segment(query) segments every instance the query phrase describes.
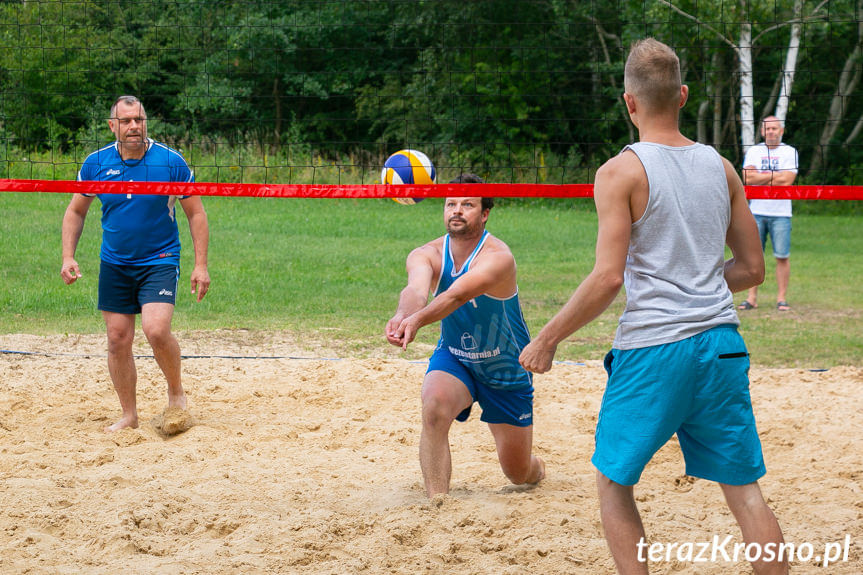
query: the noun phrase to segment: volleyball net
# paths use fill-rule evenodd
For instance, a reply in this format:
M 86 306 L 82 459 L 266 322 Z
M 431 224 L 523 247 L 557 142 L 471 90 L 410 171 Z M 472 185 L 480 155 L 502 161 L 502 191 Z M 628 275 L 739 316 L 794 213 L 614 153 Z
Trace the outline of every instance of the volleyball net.
M 158 193 L 274 197 L 435 197 L 458 194 L 462 185 L 380 186 L 381 167 L 390 153 L 407 148 L 422 150 L 436 165 L 439 183 L 469 171 L 495 184 L 471 184 L 471 192 L 502 197 L 590 197 L 596 168 L 638 137 L 622 101 L 624 60 L 632 40 L 651 35 L 675 48 L 691 98 L 681 113 L 681 129 L 688 137 L 713 146 L 738 167 L 747 147 L 758 142 L 760 118 L 775 114 L 785 119 L 785 141 L 799 149 L 798 185 L 787 187 L 748 186 L 748 197 L 807 199 L 863 199 L 863 89 L 863 4 L 858 0 L 805 3 L 783 0 L 760 3 L 657 0 L 583 3 L 573 0 L 379 1 L 331 0 L 221 2 L 150 0 L 32 0 L 0 3 L 0 192 Z M 150 136 L 182 152 L 195 173 L 197 184 L 74 181 L 85 157 L 113 140 L 107 121 L 111 104 L 121 93 L 138 95 L 147 109 Z

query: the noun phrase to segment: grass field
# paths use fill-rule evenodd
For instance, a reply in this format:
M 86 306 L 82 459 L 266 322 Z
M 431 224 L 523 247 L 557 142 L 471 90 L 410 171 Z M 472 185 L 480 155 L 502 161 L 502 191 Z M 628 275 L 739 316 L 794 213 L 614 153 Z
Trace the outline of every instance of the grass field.
M 211 226 L 210 271 L 213 282 L 210 294 L 198 305 L 187 291 L 193 253 L 185 219 L 179 215 L 184 251 L 175 327 L 178 331 L 237 327 L 252 330 L 290 330 L 312 340 L 325 340 L 352 356 L 373 355 L 387 345 L 381 335 L 404 284 L 404 258 L 411 248 L 442 234 L 441 200 L 430 200 L 409 208 L 388 200 L 324 200 L 204 198 Z M 756 365 L 813 368 L 863 364 L 863 307 L 860 303 L 860 286 L 863 282 L 863 237 L 858 216 L 803 215 L 795 217 L 792 239 L 791 313 L 776 312 L 773 257 L 767 257 L 767 274 L 757 310 L 741 313 L 742 329 Z M 99 333 L 104 327 L 95 306 L 100 234 L 98 201 L 93 205 L 77 255 L 84 277 L 75 285 L 66 287 L 60 279 L 60 224 L 69 196 L 57 194 L 0 193 L 0 333 Z M 592 266 L 596 224 L 590 201 L 575 205 L 504 203 L 493 210 L 488 228 L 511 246 L 519 265 L 520 293 L 529 327 L 535 333 L 563 304 Z M 557 359 L 600 359 L 611 343 L 624 296 L 620 295 L 612 308 L 561 346 Z M 436 340 L 437 326 L 429 326 L 417 340 L 431 344 Z

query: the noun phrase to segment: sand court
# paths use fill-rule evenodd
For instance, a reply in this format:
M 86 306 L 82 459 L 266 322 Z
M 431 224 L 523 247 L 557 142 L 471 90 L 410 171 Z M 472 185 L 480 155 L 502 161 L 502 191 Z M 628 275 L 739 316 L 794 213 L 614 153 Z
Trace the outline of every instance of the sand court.
M 559 364 L 548 374 L 536 377 L 535 451 L 547 462 L 547 479 L 535 488 L 510 487 L 498 466 L 491 436 L 476 408 L 469 421 L 452 429 L 453 487 L 450 495 L 428 500 L 424 495 L 418 460 L 420 421 L 419 389 L 426 364 L 404 359 L 382 342 L 379 358 L 344 359 L 339 352 L 282 332 L 223 331 L 177 334 L 185 355 L 232 356 L 185 359 L 183 366 L 189 413 L 165 413 L 166 386 L 153 359 L 139 358 L 138 397 L 140 427 L 108 435 L 101 430 L 118 416 L 119 406 L 107 372 L 104 336 L 0 335 L 0 348 L 62 355 L 0 354 L 0 573 L 287 573 L 346 574 L 354 573 L 613 574 L 613 564 L 602 535 L 592 466 L 593 432 L 606 377 L 599 361 Z M 793 561 L 793 573 L 860 574 L 863 564 L 863 367 L 837 367 L 821 373 L 796 369 L 752 369 L 752 395 L 768 467 L 762 487 L 790 542 L 813 544 L 813 558 Z M 684 475 L 682 458 L 673 439 L 647 468 L 635 492 L 651 542 L 709 542 L 714 536 L 741 539 L 716 485 Z M 652 563 L 652 573 L 751 573 L 746 561 L 693 563 L 672 558 Z M 822 569 L 819 558 L 825 545 L 850 538 L 849 559 Z M 150 352 L 139 332 L 135 352 L 145 356 Z

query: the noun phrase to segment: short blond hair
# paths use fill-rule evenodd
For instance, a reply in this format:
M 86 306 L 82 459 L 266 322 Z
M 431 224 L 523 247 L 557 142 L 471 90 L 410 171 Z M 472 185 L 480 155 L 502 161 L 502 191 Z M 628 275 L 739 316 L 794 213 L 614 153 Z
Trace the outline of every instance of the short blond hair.
M 625 91 L 639 100 L 649 109 L 658 110 L 669 108 L 677 109 L 679 105 L 681 83 L 680 65 L 678 57 L 670 47 L 652 38 L 635 41 L 632 46 L 625 65 L 624 76 Z

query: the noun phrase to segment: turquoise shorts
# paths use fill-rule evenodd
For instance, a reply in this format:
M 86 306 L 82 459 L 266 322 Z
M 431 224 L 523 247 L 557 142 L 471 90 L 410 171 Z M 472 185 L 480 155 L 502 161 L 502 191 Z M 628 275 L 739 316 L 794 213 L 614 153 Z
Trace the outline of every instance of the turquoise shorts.
M 656 452 L 676 433 L 686 464 L 686 474 L 730 485 L 742 485 L 754 482 L 766 472 L 749 393 L 749 358 L 744 342 L 734 325 L 722 325 L 678 342 L 629 350 L 612 349 L 604 359 L 608 380 L 596 428 L 596 445 L 592 460 L 593 465 L 608 478 L 621 485 L 634 485 L 638 481 L 644 468 Z
M 427 373 L 433 371 L 441 371 L 454 376 L 464 383 L 474 400 L 482 409 L 481 421 L 493 424 L 507 424 L 519 427 L 527 427 L 532 425 L 533 421 L 532 417 L 533 389 L 532 385 L 517 385 L 511 389 L 491 387 L 478 380 L 471 371 L 467 368 L 444 346 L 439 346 L 430 358 Z M 471 406 L 462 411 L 455 419 L 464 423 L 471 413 Z

